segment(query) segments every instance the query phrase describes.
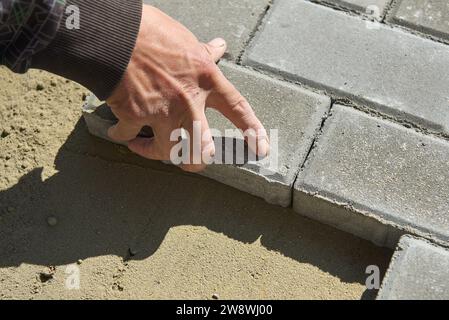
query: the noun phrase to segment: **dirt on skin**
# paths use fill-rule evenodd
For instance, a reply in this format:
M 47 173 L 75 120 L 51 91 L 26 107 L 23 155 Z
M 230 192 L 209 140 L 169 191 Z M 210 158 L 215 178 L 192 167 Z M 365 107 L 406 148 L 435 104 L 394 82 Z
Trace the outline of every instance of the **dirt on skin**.
M 0 299 L 119 299 L 126 298 L 149 299 L 209 299 L 213 297 L 223 299 L 349 299 L 374 298 L 375 292 L 365 290 L 366 269 L 367 265 L 378 265 L 383 273 L 392 253 L 345 233 L 300 217 L 289 209 L 272 206 L 257 198 L 199 176 L 181 173 L 178 169 L 132 156 L 125 148 L 112 145 L 89 136 L 80 115 L 80 107 L 87 90 L 78 85 L 47 73 L 35 70 L 19 77 L 1 67 L 0 72 Z

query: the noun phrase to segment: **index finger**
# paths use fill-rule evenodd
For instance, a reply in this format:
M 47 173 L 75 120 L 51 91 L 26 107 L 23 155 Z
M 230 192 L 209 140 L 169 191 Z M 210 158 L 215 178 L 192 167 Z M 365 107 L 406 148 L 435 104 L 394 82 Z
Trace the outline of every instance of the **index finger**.
M 253 138 L 257 143 L 256 150 L 251 150 L 261 157 L 268 155 L 269 150 L 269 140 L 265 128 L 257 117 L 247 100 L 242 95 L 228 79 L 224 75 L 217 65 L 217 70 L 212 77 L 213 83 L 213 90 L 207 100 L 207 105 L 216 109 L 232 122 L 235 126 Z

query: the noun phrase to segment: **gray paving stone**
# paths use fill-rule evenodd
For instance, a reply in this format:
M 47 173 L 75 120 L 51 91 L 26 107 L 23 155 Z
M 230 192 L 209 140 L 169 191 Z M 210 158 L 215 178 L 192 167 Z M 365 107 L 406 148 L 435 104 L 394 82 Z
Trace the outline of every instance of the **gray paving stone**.
M 255 164 L 247 163 L 241 166 L 219 165 L 212 165 L 206 170 L 205 175 L 244 191 L 265 198 L 268 202 L 285 206 L 290 206 L 292 201 L 291 190 L 298 171 L 306 157 L 325 114 L 329 110 L 330 104 L 329 98 L 308 91 L 287 83 L 279 81 L 249 70 L 227 63 L 222 62 L 220 65 L 226 76 L 248 100 L 269 133 L 271 129 L 278 130 L 278 147 L 274 148 L 274 136 L 270 134 L 272 145 L 271 155 L 278 158 L 277 170 L 272 174 L 262 172 L 261 168 L 268 168 L 268 161 L 272 159 L 265 159 Z M 210 108 L 207 114 L 211 128 L 217 129 L 222 132 L 226 129 L 232 129 L 233 125 L 225 118 Z M 218 143 L 216 150 L 221 147 Z M 228 139 L 233 135 L 226 135 Z
M 443 38 L 444 40 L 449 41 L 449 2 L 446 0 L 400 0 L 398 3 L 390 20 L 398 24 L 415 29 L 419 31 Z
M 260 33 L 256 37 L 244 58 L 244 63 L 276 72 L 290 78 L 327 91 L 340 97 L 349 98 L 361 105 L 370 107 L 404 121 L 408 121 L 435 131 L 449 134 L 449 46 L 422 38 L 391 27 L 367 21 L 315 4 L 298 0 L 285 0 L 276 2 Z
M 426 241 L 408 236 L 404 236 L 401 240 L 385 277 L 377 298 L 379 300 L 445 300 L 449 299 L 449 250 Z
M 327 119 L 323 131 L 295 185 L 294 198 L 294 209 L 298 212 L 383 246 L 394 247 L 402 233 L 409 233 L 445 242 L 449 242 L 449 142 L 423 134 L 388 121 L 373 117 L 352 108 L 337 105 L 331 110 L 332 116 Z
M 219 131 L 215 136 L 217 159 L 225 160 L 224 156 L 231 154 L 234 164 L 216 164 L 209 166 L 203 175 L 265 199 L 269 202 L 283 206 L 290 206 L 292 202 L 292 188 L 300 167 L 305 159 L 321 124 L 323 118 L 330 107 L 330 98 L 306 90 L 294 85 L 276 80 L 256 72 L 235 65 L 227 62 L 221 62 L 220 67 L 228 78 L 242 93 L 248 100 L 267 130 L 272 141 L 272 148 L 270 157 L 259 161 L 249 161 L 244 157 L 236 157 L 234 143 L 243 143 L 242 136 L 235 132 L 228 133 L 224 130 L 235 130 L 234 126 L 220 114 L 212 109 L 208 109 L 207 115 L 211 129 Z M 108 108 L 103 107 L 92 113 L 84 114 L 90 133 L 107 140 L 107 130 L 115 121 Z M 278 137 L 277 148 L 274 143 L 274 135 L 269 133 L 273 129 L 278 131 Z M 277 162 L 275 169 L 269 167 Z M 272 161 L 272 157 L 277 157 L 277 161 Z
M 182 23 L 187 27 L 203 42 L 207 42 L 217 37 L 221 37 L 228 41 L 228 59 L 236 59 L 245 46 L 257 24 L 260 18 L 264 14 L 270 0 L 144 0 L 144 3 L 155 6 Z
M 321 4 L 329 4 L 338 8 L 348 9 L 354 11 L 356 11 L 365 15 L 373 17 L 377 20 L 381 20 L 387 8 L 387 6 L 392 0 L 310 0 L 314 2 Z

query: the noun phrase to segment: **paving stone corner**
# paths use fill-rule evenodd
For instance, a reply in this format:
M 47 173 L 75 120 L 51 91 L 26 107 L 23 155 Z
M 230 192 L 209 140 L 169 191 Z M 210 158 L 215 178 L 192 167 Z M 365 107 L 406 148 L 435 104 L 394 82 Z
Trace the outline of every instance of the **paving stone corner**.
M 395 7 L 392 10 L 387 19 L 390 22 L 396 24 L 439 38 L 443 41 L 449 43 L 449 2 L 445 0 L 400 0 L 395 3 Z
M 388 270 L 385 276 L 380 290 L 377 297 L 378 300 L 445 300 L 449 299 L 449 249 L 446 247 L 442 247 L 423 239 L 406 235 L 401 238 L 396 251 L 393 256 Z
M 270 135 L 275 130 L 278 136 L 277 149 L 274 149 L 274 136 L 270 136 L 272 149 L 270 155 L 277 158 L 277 168 L 273 168 L 271 174 L 269 166 L 274 162 L 270 159 L 261 160 L 255 163 L 246 163 L 242 165 L 212 165 L 207 168 L 204 175 L 225 183 L 241 190 L 264 198 L 268 202 L 286 207 L 292 204 L 291 191 L 298 172 L 308 153 L 318 132 L 322 122 L 330 107 L 330 98 L 310 91 L 289 83 L 275 79 L 255 71 L 226 62 L 221 62 L 220 67 L 226 76 L 247 99 Z M 231 122 L 214 110 L 209 109 L 206 114 L 211 127 L 223 132 L 234 127 Z M 224 135 L 220 138 L 234 138 Z

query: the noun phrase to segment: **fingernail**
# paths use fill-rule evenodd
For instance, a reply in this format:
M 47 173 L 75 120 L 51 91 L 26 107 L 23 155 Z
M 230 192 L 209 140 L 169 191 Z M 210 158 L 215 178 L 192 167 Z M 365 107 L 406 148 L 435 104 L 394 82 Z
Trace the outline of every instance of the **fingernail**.
M 217 39 L 212 40 L 209 44 L 215 47 L 224 47 L 226 44 L 225 40 L 220 38 L 215 38 Z
M 263 157 L 269 156 L 268 155 L 270 151 L 270 146 L 268 141 L 267 138 L 262 138 L 262 139 L 258 141 L 258 153 L 257 151 L 258 156 Z

